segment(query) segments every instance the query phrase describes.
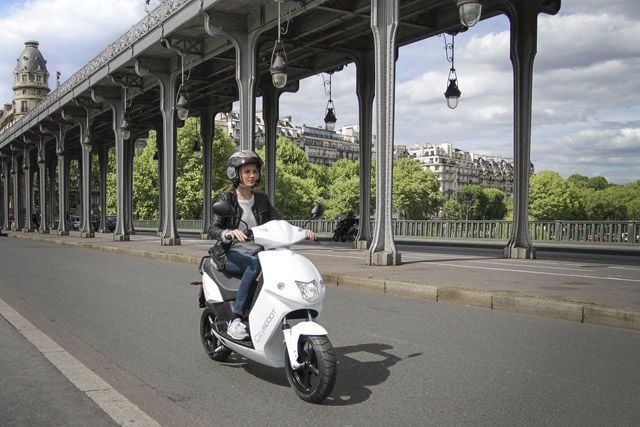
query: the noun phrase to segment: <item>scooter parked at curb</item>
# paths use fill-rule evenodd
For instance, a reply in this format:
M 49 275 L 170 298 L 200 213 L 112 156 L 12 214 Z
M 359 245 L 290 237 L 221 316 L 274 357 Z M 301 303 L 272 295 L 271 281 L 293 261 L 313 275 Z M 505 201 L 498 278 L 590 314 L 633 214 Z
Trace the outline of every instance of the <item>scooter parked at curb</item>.
M 290 249 L 292 245 L 306 239 L 305 230 L 278 219 L 253 228 L 248 233 L 253 242 L 263 249 L 257 254 L 262 268 L 248 316 L 248 326 L 249 338 L 242 341 L 235 340 L 226 333 L 229 320 L 233 319 L 231 308 L 241 280 L 218 270 L 210 256 L 202 257 L 198 270 L 202 277 L 201 285 L 204 291 L 205 307 L 201 315 L 200 330 L 202 344 L 209 357 L 215 361 L 224 362 L 233 351 L 247 358 L 271 367 L 285 367 L 287 379 L 297 395 L 303 400 L 314 403 L 322 402 L 331 392 L 335 384 L 337 372 L 335 353 L 325 328 L 314 321 L 320 313 L 325 293 L 325 288 L 321 275 L 311 261 Z M 219 216 L 235 216 L 234 211 L 228 203 L 223 201 L 215 203 L 212 210 Z

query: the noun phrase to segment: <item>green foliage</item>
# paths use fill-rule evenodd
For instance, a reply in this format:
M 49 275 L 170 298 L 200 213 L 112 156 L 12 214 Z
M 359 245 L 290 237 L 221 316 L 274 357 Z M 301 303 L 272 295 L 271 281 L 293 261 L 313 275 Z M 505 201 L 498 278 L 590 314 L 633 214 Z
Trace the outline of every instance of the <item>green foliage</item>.
M 585 176 L 576 174 L 571 176 L 565 181 L 556 173 L 547 171 L 531 178 L 529 211 L 531 216 L 538 219 L 601 220 L 627 220 L 640 218 L 640 180 L 629 183 L 623 186 L 611 184 L 603 177 L 597 177 L 589 178 Z
M 623 220 L 629 218 L 628 210 L 631 206 L 633 198 L 633 191 L 626 187 L 610 187 L 592 192 L 587 198 L 585 202 L 585 212 L 589 220 Z
M 532 217 L 541 220 L 564 220 L 575 219 L 580 206 L 578 198 L 578 194 L 574 186 L 563 179 L 558 173 L 549 171 L 543 171 L 538 174 L 532 176 L 530 180 L 529 203 L 529 212 Z
M 212 152 L 212 180 L 213 200 L 216 200 L 218 195 L 229 188 L 231 184 L 226 174 L 227 164 L 227 160 L 236 149 L 235 145 L 230 135 L 224 132 L 220 126 L 216 126 Z
M 184 126 L 178 130 L 177 145 L 176 172 L 176 215 L 177 219 L 201 219 L 203 210 L 203 165 L 202 150 L 194 151 L 194 146 L 202 146 L 201 137 L 199 127 L 199 120 L 193 118 L 186 120 Z
M 116 158 L 114 149 L 109 149 L 107 157 L 107 214 L 112 214 L 116 213 L 116 206 L 117 196 L 116 183 L 117 179 L 116 174 Z M 134 192 L 134 199 L 136 195 Z
M 152 159 L 156 152 L 156 134 L 153 130 L 149 136 L 145 148 L 138 153 L 134 158 L 133 175 L 133 217 L 140 219 L 155 219 L 159 218 L 159 194 L 160 184 L 157 160 Z M 111 212 L 115 212 L 115 207 Z
M 312 178 L 303 178 L 287 173 L 283 173 L 276 176 L 276 210 L 285 218 L 309 218 L 312 209 L 319 199 L 319 190 Z
M 468 184 L 461 187 L 458 194 L 458 199 L 462 209 L 462 217 L 467 220 L 478 219 L 482 219 L 487 207 L 488 199 L 481 186 L 476 184 Z
M 348 212 L 359 213 L 359 193 L 360 189 L 359 178 L 359 163 L 355 161 L 346 159 L 339 159 L 327 170 L 328 182 L 329 182 L 325 214 L 326 218 L 336 218 L 346 215 Z
M 285 137 L 279 137 L 276 143 L 276 198 L 275 209 L 285 218 L 308 218 L 314 205 L 321 200 L 321 187 L 318 182 L 326 180 L 322 170 L 309 163 L 303 150 L 290 139 Z M 258 150 L 258 155 L 265 160 L 264 148 Z
M 451 198 L 446 200 L 443 206 L 443 214 L 445 219 L 451 219 L 455 220 L 462 219 L 463 215 L 462 216 L 463 209 L 461 204 L 456 200 Z
M 502 220 L 506 215 L 508 210 L 505 201 L 505 197 L 504 192 L 498 189 L 492 188 L 484 188 L 483 191 L 487 199 L 487 203 L 485 211 L 483 214 L 482 218 L 488 220 Z
M 433 172 L 423 169 L 417 162 L 410 158 L 405 157 L 395 161 L 393 176 L 393 195 L 392 202 L 394 210 L 404 219 L 427 219 L 436 213 L 445 201 L 439 189 L 439 184 L 436 176 Z

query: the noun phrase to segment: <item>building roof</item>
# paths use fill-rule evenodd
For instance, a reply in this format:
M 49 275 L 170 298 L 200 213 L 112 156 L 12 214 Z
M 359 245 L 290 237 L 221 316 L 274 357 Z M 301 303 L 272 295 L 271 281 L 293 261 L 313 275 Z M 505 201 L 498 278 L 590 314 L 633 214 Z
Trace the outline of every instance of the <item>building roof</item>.
M 46 66 L 46 61 L 42 55 L 38 48 L 39 44 L 37 41 L 25 41 L 25 48 L 17 59 L 17 63 L 15 68 L 15 72 L 21 72 L 28 71 L 33 72 L 48 73 Z

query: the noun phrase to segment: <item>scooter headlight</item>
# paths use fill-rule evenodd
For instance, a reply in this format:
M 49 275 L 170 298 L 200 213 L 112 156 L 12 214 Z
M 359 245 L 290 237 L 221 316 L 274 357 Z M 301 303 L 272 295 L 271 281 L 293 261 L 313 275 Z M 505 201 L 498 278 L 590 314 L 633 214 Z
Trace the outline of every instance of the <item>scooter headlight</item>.
M 295 282 L 304 300 L 309 302 L 313 302 L 317 301 L 320 295 L 320 286 L 318 282 L 314 278 L 314 280 L 308 282 L 296 281 Z

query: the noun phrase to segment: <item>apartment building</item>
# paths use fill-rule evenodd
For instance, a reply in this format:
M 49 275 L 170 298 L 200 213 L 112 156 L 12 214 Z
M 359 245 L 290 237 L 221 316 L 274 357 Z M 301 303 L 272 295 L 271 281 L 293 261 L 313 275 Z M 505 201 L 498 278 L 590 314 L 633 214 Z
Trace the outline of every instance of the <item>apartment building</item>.
M 462 150 L 454 147 L 448 143 L 440 144 L 428 144 L 416 145 L 411 147 L 401 146 L 396 146 L 396 156 L 407 155 L 419 162 L 424 169 L 432 171 L 438 178 L 441 190 L 445 197 L 455 197 L 461 187 L 466 184 L 477 184 L 481 186 L 500 189 L 509 197 L 513 192 L 513 162 L 512 158 L 480 154 Z

